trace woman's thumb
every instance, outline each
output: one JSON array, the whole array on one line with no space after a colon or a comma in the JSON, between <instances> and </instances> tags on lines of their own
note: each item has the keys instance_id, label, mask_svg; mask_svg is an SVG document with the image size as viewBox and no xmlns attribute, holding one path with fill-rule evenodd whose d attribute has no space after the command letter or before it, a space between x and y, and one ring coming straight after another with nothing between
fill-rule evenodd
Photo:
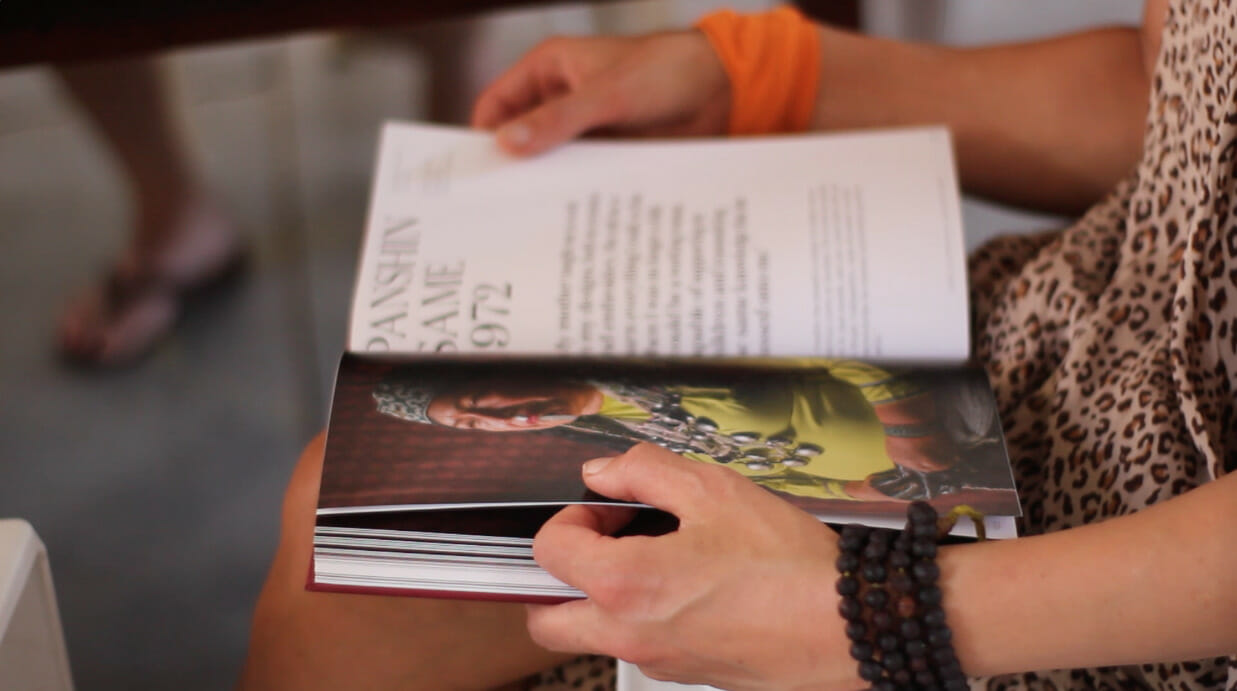
<instances>
[{"instance_id":1,"label":"woman's thumb","mask_svg":"<svg viewBox=\"0 0 1237 691\"><path fill-rule=\"evenodd\" d=\"M709 488L717 487L717 474L732 472L689 459L652 444L640 444L620 456L592 460L584 465L582 472L585 484L594 491L616 500L643 503L669 512L681 518L689 518L697 515L713 501Z\"/></svg>"}]
</instances>

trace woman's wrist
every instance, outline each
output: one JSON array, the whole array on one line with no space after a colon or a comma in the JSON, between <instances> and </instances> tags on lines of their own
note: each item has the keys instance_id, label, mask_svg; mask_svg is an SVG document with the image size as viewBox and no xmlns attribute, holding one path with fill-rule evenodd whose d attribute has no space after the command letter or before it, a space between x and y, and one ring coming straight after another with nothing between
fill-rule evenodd
<instances>
[{"instance_id":1,"label":"woman's wrist","mask_svg":"<svg viewBox=\"0 0 1237 691\"><path fill-rule=\"evenodd\" d=\"M1073 603L1069 608L1077 611L1079 619L1063 616L1059 605L1072 597L1050 573L1061 571L1059 559L1072 559L1072 554L1051 554L1044 551L1043 536L946 546L940 549L938 560L945 611L954 633L955 652L966 671L973 676L985 676L1064 667L1091 666L1099 664L1098 649L1091 650L1070 637L1086 619L1086 610L1092 603ZM1094 573L1091 578L1104 578Z\"/></svg>"},{"instance_id":2,"label":"woman's wrist","mask_svg":"<svg viewBox=\"0 0 1237 691\"><path fill-rule=\"evenodd\" d=\"M732 85L724 65L705 34L697 27L673 35L677 42L683 45L684 54L688 55L686 72L691 75L692 83L687 87L700 95L700 107L694 118L701 122L708 123L709 136L724 136L730 117L732 97Z\"/></svg>"},{"instance_id":3,"label":"woman's wrist","mask_svg":"<svg viewBox=\"0 0 1237 691\"><path fill-rule=\"evenodd\" d=\"M745 15L726 10L710 13L695 25L704 34L724 68L730 84L728 131L731 135L752 135L803 131L808 129L815 106L820 64L819 35L815 24L790 7L781 7L767 12Z\"/></svg>"},{"instance_id":4,"label":"woman's wrist","mask_svg":"<svg viewBox=\"0 0 1237 691\"><path fill-rule=\"evenodd\" d=\"M835 559L839 553L840 537L833 529L827 529L828 548L821 551L830 558L821 560L807 582L816 584L804 610L804 616L798 618L798 629L804 641L813 641L812 645L802 647L808 654L808 672L786 684L784 688L803 689L866 688L870 685L859 676L857 667L849 654L850 642L846 635L847 621L841 612L843 599L834 586L838 575Z\"/></svg>"},{"instance_id":5,"label":"woman's wrist","mask_svg":"<svg viewBox=\"0 0 1237 691\"><path fill-rule=\"evenodd\" d=\"M930 503L919 500L908 505L906 527L900 532L852 524L843 528L838 546L836 591L841 598L839 613L846 622L845 632L850 642L849 653L856 662L858 675L876 691L894 691L918 686L958 691L966 688L966 681L952 645L952 633L942 602L937 542L946 535L957 519L956 511L941 519Z\"/></svg>"},{"instance_id":6,"label":"woman's wrist","mask_svg":"<svg viewBox=\"0 0 1237 691\"><path fill-rule=\"evenodd\" d=\"M1237 573L1237 553L1232 548L1232 526L1237 524L1237 477L1225 477L1134 514L1042 535L941 548L939 561L947 615L953 629L957 655L969 674L986 676L1046 669L1110 666L1205 658L1229 654L1237 644L1237 590L1221 574ZM1085 503L1074 510L1087 511Z\"/></svg>"}]
</instances>

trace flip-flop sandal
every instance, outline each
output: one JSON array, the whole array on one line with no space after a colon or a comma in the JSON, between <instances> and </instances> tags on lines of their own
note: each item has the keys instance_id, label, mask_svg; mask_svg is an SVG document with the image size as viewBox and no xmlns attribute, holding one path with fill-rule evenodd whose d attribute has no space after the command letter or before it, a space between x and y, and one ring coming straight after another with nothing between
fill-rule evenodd
<instances>
[{"instance_id":1,"label":"flip-flop sandal","mask_svg":"<svg viewBox=\"0 0 1237 691\"><path fill-rule=\"evenodd\" d=\"M205 302L212 302L233 289L248 272L250 264L250 253L242 247L212 271L188 284L153 273L124 274L114 268L106 277L99 297L101 318L94 328L103 332L127 318L132 318L143 302L162 301L169 303L170 312L154 317L140 329L144 332L131 344L114 353L105 354L106 341L101 336L92 343L60 344L60 354L66 363L79 368L101 370L137 364L155 350L156 346L171 333L183 317L200 309Z\"/></svg>"}]
</instances>

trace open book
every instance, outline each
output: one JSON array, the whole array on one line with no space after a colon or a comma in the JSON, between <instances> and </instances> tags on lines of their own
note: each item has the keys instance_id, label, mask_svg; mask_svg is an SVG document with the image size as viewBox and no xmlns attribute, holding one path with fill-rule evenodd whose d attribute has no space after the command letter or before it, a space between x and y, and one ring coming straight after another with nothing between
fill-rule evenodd
<instances>
[{"instance_id":1,"label":"open book","mask_svg":"<svg viewBox=\"0 0 1237 691\"><path fill-rule=\"evenodd\" d=\"M706 142L576 143L532 160L511 159L482 132L392 123L383 132L345 353L336 382L319 500L311 589L554 602L583 594L542 571L532 559L531 540L541 525L566 503L613 501L586 490L580 463L649 441L703 463L723 464L825 521L901 526L907 500L925 498L942 508L965 503L985 512L988 535L1010 537L1019 509L991 392L981 371L968 368L968 302L958 195L948 133L940 128ZM676 529L674 517L646 507L624 531L654 535Z\"/></svg>"}]
</instances>

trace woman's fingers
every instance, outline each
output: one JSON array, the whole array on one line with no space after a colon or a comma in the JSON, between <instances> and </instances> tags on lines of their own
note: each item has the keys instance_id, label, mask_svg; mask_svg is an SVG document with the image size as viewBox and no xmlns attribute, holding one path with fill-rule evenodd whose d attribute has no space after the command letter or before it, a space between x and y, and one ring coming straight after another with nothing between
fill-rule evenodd
<instances>
[{"instance_id":1,"label":"woman's fingers","mask_svg":"<svg viewBox=\"0 0 1237 691\"><path fill-rule=\"evenodd\" d=\"M556 605L527 605L527 627L533 641L549 651L608 655L641 665L658 662L666 656L665 646L639 633L634 629L621 623L591 600L580 600Z\"/></svg>"},{"instance_id":2,"label":"woman's fingers","mask_svg":"<svg viewBox=\"0 0 1237 691\"><path fill-rule=\"evenodd\" d=\"M548 572L583 591L588 599L528 609L527 627L534 641L550 650L601 653L628 660L664 679L713 683L726 688L749 688L758 678L766 688L789 688L788 679L810 680L819 675L856 683L837 612L837 597L829 585L837 540L818 522L730 470L679 456L649 443L615 457L591 460L582 471L588 487L612 498L640 502L667 510L680 517L679 530L663 536L611 537L625 517L613 506L571 506L547 522L534 540L534 557ZM811 656L786 656L786 650L812 650ZM752 646L752 631L760 632L761 646ZM821 619L835 623L823 628Z\"/></svg>"},{"instance_id":3,"label":"woman's fingers","mask_svg":"<svg viewBox=\"0 0 1237 691\"><path fill-rule=\"evenodd\" d=\"M637 509L626 505L582 504L567 506L547 522L546 526L562 526L587 531L598 536L610 536L619 530L629 522Z\"/></svg>"},{"instance_id":4,"label":"woman's fingers","mask_svg":"<svg viewBox=\"0 0 1237 691\"><path fill-rule=\"evenodd\" d=\"M474 108L472 125L478 128L495 130L498 142L505 150L518 155L538 154L595 129L629 125L631 81L618 66L638 51L639 42L628 39L584 38L551 38L538 46L483 91Z\"/></svg>"},{"instance_id":5,"label":"woman's fingers","mask_svg":"<svg viewBox=\"0 0 1237 691\"><path fill-rule=\"evenodd\" d=\"M546 98L545 87L555 81L554 77L562 63L560 39L550 39L537 46L482 91L474 105L471 122L474 128L491 130L530 110Z\"/></svg>"},{"instance_id":6,"label":"woman's fingers","mask_svg":"<svg viewBox=\"0 0 1237 691\"><path fill-rule=\"evenodd\" d=\"M526 114L515 118L499 127L496 133L499 144L511 153L529 155L540 153L581 135L593 129L622 121L623 115L616 85L606 80L599 80L584 87L547 100Z\"/></svg>"},{"instance_id":7,"label":"woman's fingers","mask_svg":"<svg viewBox=\"0 0 1237 691\"><path fill-rule=\"evenodd\" d=\"M556 605L527 605L527 627L532 640L546 650L584 654L604 654L604 649L608 648L605 632L612 627L607 626L605 615L590 600L579 600Z\"/></svg>"},{"instance_id":8,"label":"woman's fingers","mask_svg":"<svg viewBox=\"0 0 1237 691\"><path fill-rule=\"evenodd\" d=\"M714 509L718 503L729 498L720 495L732 493L742 483L751 484L726 469L692 460L653 444L645 443L634 447L622 455L607 459L596 459L585 464L583 470L584 482L590 489L613 499L647 504L673 514L683 521L691 521Z\"/></svg>"},{"instance_id":9,"label":"woman's fingers","mask_svg":"<svg viewBox=\"0 0 1237 691\"><path fill-rule=\"evenodd\" d=\"M673 555L666 554L668 537L610 537L632 517L630 508L602 505L573 505L565 508L544 524L535 538L533 548L534 558L549 573L603 603L625 599L641 573L655 572L660 562ZM735 476L738 483L731 482L729 471L689 460L652 444L641 444L618 456L595 459L585 464L582 470L585 482L591 489L613 499L647 504L674 514L684 524L710 513L718 502L728 506L733 485L747 482Z\"/></svg>"},{"instance_id":10,"label":"woman's fingers","mask_svg":"<svg viewBox=\"0 0 1237 691\"><path fill-rule=\"evenodd\" d=\"M482 92L473 110L472 126L496 131L499 145L518 156L539 153L586 133L601 130L640 136L723 134L730 101L725 71L701 33L690 31L637 38L553 38L535 48Z\"/></svg>"},{"instance_id":11,"label":"woman's fingers","mask_svg":"<svg viewBox=\"0 0 1237 691\"><path fill-rule=\"evenodd\" d=\"M613 52L613 45L610 41L552 38L540 44L482 92L474 108L471 125L478 128L495 130L500 145L512 153L523 155L539 153L597 127L614 122L623 115L615 106L616 80L608 76L606 68Z\"/></svg>"},{"instance_id":12,"label":"woman's fingers","mask_svg":"<svg viewBox=\"0 0 1237 691\"><path fill-rule=\"evenodd\" d=\"M544 524L535 537L533 549L534 558L546 571L563 581L592 595L597 584L617 577L635 562L647 562L647 557L633 557L632 553L644 547L649 538L614 538L609 535L625 525L631 515L631 508L590 505L576 505L565 508Z\"/></svg>"}]
</instances>

